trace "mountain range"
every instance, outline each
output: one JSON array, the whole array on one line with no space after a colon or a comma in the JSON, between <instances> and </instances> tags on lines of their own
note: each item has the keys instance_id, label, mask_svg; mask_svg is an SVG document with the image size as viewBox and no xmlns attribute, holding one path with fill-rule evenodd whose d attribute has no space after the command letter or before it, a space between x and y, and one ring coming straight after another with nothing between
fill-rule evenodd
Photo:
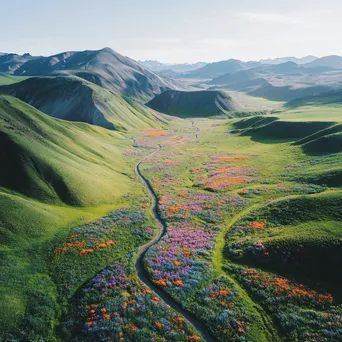
<instances>
[{"instance_id":1,"label":"mountain range","mask_svg":"<svg viewBox=\"0 0 342 342\"><path fill-rule=\"evenodd\" d=\"M189 115L209 116L236 110L229 95L224 95L225 91L235 91L255 97L261 97L276 101L292 101L301 97L316 96L342 87L342 56L329 56L318 58L310 55L303 58L287 57L257 61L244 61L232 59L210 63L199 62L192 64L165 64L155 61L147 61L137 62L116 52L109 48L99 50L69 51L46 57L8 53L0 53L0 93L16 97L49 115L61 119L98 125L111 130L127 131L142 125L151 126L155 120L163 120L150 108L172 115L183 116L186 110ZM208 102L203 103L202 98ZM148 107L143 104L148 102Z\"/></svg>"},{"instance_id":2,"label":"mountain range","mask_svg":"<svg viewBox=\"0 0 342 342\"><path fill-rule=\"evenodd\" d=\"M47 57L34 57L28 54L21 56L13 54L7 54L0 57L0 72L6 72L18 76L35 76L58 75L74 75L105 88L110 91L144 101L167 89L174 88L178 88L179 84L173 80L162 77L148 70L130 58L123 56L109 48L106 48L96 51L89 50L85 51L64 52L59 54Z\"/></svg>"}]
</instances>

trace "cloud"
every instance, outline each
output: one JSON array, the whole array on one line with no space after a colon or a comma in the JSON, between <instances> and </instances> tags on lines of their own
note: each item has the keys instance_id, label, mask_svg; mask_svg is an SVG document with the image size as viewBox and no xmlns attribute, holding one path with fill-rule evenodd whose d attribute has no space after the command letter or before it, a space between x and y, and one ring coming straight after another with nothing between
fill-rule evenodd
<instances>
[{"instance_id":1,"label":"cloud","mask_svg":"<svg viewBox=\"0 0 342 342\"><path fill-rule=\"evenodd\" d=\"M275 24L273 23L292 24L302 24L303 22L303 18L298 17L294 15L277 13L267 12L244 12L236 14L239 19L240 18L246 19L253 22L266 23Z\"/></svg>"},{"instance_id":2,"label":"cloud","mask_svg":"<svg viewBox=\"0 0 342 342\"><path fill-rule=\"evenodd\" d=\"M236 18L241 19L245 19L252 22L262 23L269 24L286 24L299 25L312 26L318 20L324 16L328 17L334 12L330 9L324 9L326 10L315 11L311 11L299 13L289 13L271 12L265 11L245 12L241 12L236 14Z\"/></svg>"}]
</instances>

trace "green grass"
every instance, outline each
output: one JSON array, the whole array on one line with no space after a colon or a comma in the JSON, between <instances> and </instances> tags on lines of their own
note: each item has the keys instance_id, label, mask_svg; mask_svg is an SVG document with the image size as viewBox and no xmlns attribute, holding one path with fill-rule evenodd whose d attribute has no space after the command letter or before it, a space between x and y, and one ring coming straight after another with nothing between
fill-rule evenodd
<instances>
[{"instance_id":1,"label":"green grass","mask_svg":"<svg viewBox=\"0 0 342 342\"><path fill-rule=\"evenodd\" d=\"M62 236L68 233L71 228L99 218L126 202L120 198L128 192L141 194L142 187L135 182L134 163L126 160L123 151L131 147L132 141L122 134L86 124L68 122L49 117L30 106L14 98L2 96L0 100L0 138L2 146L7 146L0 155L1 165L6 165L0 172L0 189L1 273L0 293L3 300L3 313L0 320L1 333L9 337L13 331L41 331L40 337L44 340L53 340L53 330L59 319L58 291L54 279L50 278L51 264L51 256L57 236ZM32 340L37 339L31 335Z\"/></svg>"},{"instance_id":2,"label":"green grass","mask_svg":"<svg viewBox=\"0 0 342 342\"><path fill-rule=\"evenodd\" d=\"M23 76L15 76L3 73L0 73L0 86L4 85L8 85L20 82L27 79L29 77Z\"/></svg>"},{"instance_id":3,"label":"green grass","mask_svg":"<svg viewBox=\"0 0 342 342\"><path fill-rule=\"evenodd\" d=\"M147 117L137 108L135 119L127 118L119 111L120 120L126 120L127 125L133 127L128 134L155 147L164 139L187 138L185 143L174 143L162 150L159 162L162 166L168 158L180 164L169 170L160 191L173 193L189 189L203 193L208 190L195 187L191 168L206 166L209 156L217 154L248 155L249 159L233 162L237 166L244 166L257 169L257 181L223 192L228 195L238 195L240 190L263 189L249 198L248 206L225 219L216 240L215 248L208 257L210 278L207 282L223 276L236 292L240 302L255 319L251 324L250 337L253 341L285 340L296 341L280 328L276 317L264 302L246 287L239 277L235 277L230 268L234 263L261 267L271 274L277 272L319 289L328 290L335 294L341 253L341 192L338 188L341 184L342 157L340 151L320 150L322 139L331 139L324 146L336 146L341 140L334 140L340 131L338 109L330 107L300 108L242 120L225 120L193 119L200 129L199 140L195 139L191 121L179 119L169 122L169 136L164 138L149 137L139 131L146 125L158 128L166 124L161 121L153 125L154 116ZM71 254L56 260L53 251L62 245L73 229L123 206L131 207L138 202L122 196L130 192L141 198L145 195L134 174L134 164L148 149L139 148L131 159L122 154L131 147L132 142L127 135L84 124L66 122L52 118L13 98L3 96L0 100L0 139L9 149L0 157L7 167L0 177L0 227L3 238L1 248L1 295L4 315L0 317L0 329L4 334L20 330L23 324L47 341L56 339L54 328L60 321L62 313L68 312L75 291L104 267L126 253L136 249L138 242L129 229L121 229L112 236L119 242L118 249L99 256ZM257 240L261 240L274 258L274 262L265 263L252 257L233 261L225 252L236 240L242 240L246 248ZM240 236L230 235L236 224L245 224L254 220L267 222L267 229L248 232ZM202 313L203 307L197 305L195 296L186 301L191 310ZM154 180L165 176L165 172L156 170L149 174ZM61 285L71 287L70 293L61 299ZM102 92L98 94L100 103L106 102L107 93ZM108 108L113 111L120 107L108 100ZM305 258L298 259L298 246L305 252ZM305 149L308 144L316 143L313 153ZM170 174L175 177L178 183L167 184ZM283 262L283 253L290 257L288 263ZM190 217L195 222L201 222L198 217ZM311 270L309 260L316 268ZM68 275L67 281L63 277L63 272Z\"/></svg>"},{"instance_id":4,"label":"green grass","mask_svg":"<svg viewBox=\"0 0 342 342\"><path fill-rule=\"evenodd\" d=\"M132 178L134 174L133 170L123 163L123 151L130 146L131 142L120 134L97 127L78 123L72 123L54 119L13 98L4 97L0 99L0 124L2 145L7 146L5 153L1 155L1 162L8 167L1 170L1 185L30 197L49 203L64 203L84 206L97 205L111 202L113 198L118 197L131 190L133 186Z\"/></svg>"},{"instance_id":5,"label":"green grass","mask_svg":"<svg viewBox=\"0 0 342 342\"><path fill-rule=\"evenodd\" d=\"M161 127L164 122L154 111L133 100L129 100L116 94L112 93L101 87L75 76L59 76L57 77L32 77L19 83L0 87L0 93L9 94L15 94L16 97L30 104L48 115L58 118L70 121L83 122L118 131L129 131L146 127Z\"/></svg>"}]
</instances>

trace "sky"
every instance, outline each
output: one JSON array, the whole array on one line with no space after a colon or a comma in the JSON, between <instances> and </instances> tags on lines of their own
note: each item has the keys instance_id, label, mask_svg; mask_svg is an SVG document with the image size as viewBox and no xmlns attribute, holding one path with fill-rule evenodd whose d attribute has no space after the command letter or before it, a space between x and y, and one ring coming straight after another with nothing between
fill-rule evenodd
<instances>
[{"instance_id":1,"label":"sky","mask_svg":"<svg viewBox=\"0 0 342 342\"><path fill-rule=\"evenodd\" d=\"M256 60L287 56L302 57L308 55L322 56L335 54L342 55L342 45L339 40L342 29L342 0L167 0L0 0L1 15L0 26L0 52L30 53L34 55L52 55L63 51L92 50L109 47L124 55L137 60L156 60L166 63L193 63L199 61L210 62L232 58L244 60Z\"/></svg>"}]
</instances>

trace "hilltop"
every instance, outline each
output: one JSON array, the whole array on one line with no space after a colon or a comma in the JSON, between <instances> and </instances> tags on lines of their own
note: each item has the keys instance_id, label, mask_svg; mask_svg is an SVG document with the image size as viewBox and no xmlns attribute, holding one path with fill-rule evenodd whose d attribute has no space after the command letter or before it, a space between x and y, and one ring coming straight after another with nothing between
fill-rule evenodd
<instances>
[{"instance_id":1,"label":"hilltop","mask_svg":"<svg viewBox=\"0 0 342 342\"><path fill-rule=\"evenodd\" d=\"M186 92L170 90L159 95L149 102L148 101L147 106L157 111L170 115L181 117L208 117L220 115L227 115L235 109L232 99L229 95L222 91L202 91Z\"/></svg>"},{"instance_id":2,"label":"hilltop","mask_svg":"<svg viewBox=\"0 0 342 342\"><path fill-rule=\"evenodd\" d=\"M170 88L177 88L178 86L173 80L162 77L148 70L130 58L123 56L109 48L105 48L100 50L72 51L46 57L21 56L17 55L11 57L11 65L15 63L15 67L9 68L7 59L9 55L2 56L0 59L0 71L7 72L19 76L38 76L56 74L71 74L82 78L116 93L142 100L146 100L163 91Z\"/></svg>"},{"instance_id":3,"label":"hilltop","mask_svg":"<svg viewBox=\"0 0 342 342\"><path fill-rule=\"evenodd\" d=\"M32 77L19 83L0 87L0 93L3 93L14 96L51 116L62 119L72 121L83 122L114 130L126 131L133 128L144 127L156 127L160 122L160 118L152 111L139 103L112 93L94 84L77 77Z\"/></svg>"}]
</instances>

